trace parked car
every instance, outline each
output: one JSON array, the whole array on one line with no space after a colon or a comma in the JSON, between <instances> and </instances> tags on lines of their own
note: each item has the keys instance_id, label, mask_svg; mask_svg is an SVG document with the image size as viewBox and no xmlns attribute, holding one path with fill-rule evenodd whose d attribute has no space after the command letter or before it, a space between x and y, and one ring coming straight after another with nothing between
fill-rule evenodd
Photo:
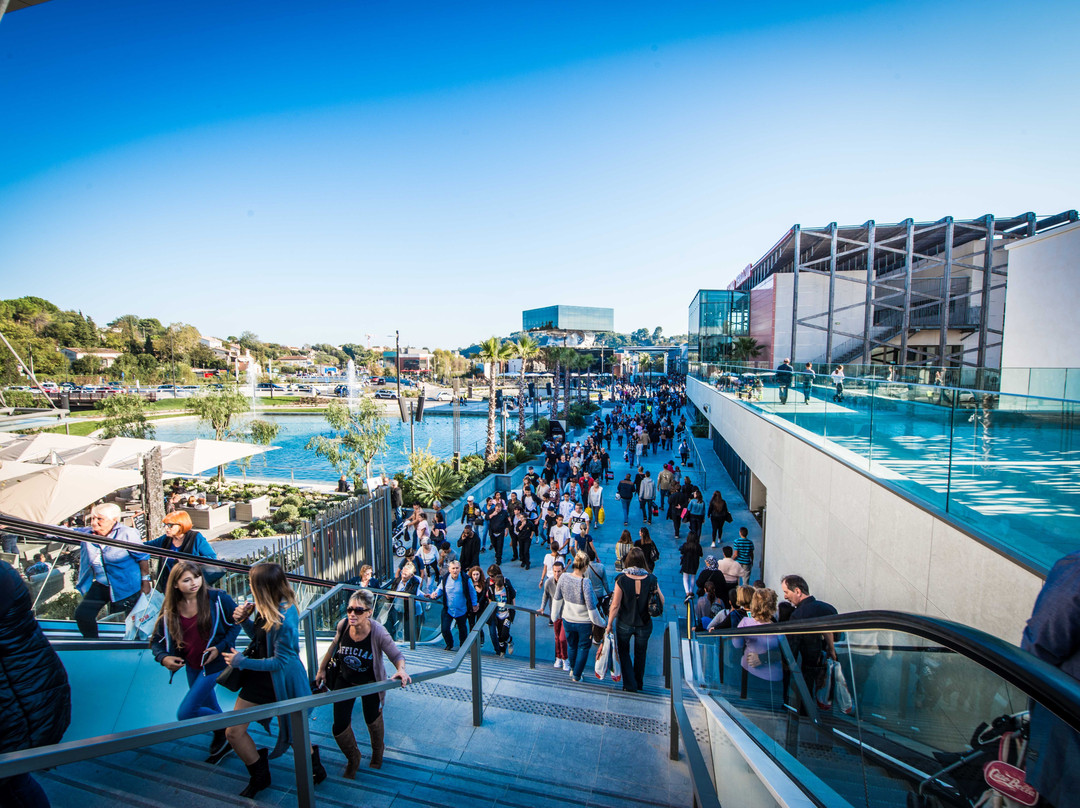
<instances>
[{"instance_id":1,"label":"parked car","mask_svg":"<svg viewBox=\"0 0 1080 808\"><path fill-rule=\"evenodd\" d=\"M397 394L391 390L385 389L377 391L374 395L374 399L382 399L397 400Z\"/></svg>"},{"instance_id":2,"label":"parked car","mask_svg":"<svg viewBox=\"0 0 1080 808\"><path fill-rule=\"evenodd\" d=\"M443 390L436 395L426 397L430 400L441 401L453 401L453 396L452 392Z\"/></svg>"},{"instance_id":3,"label":"parked car","mask_svg":"<svg viewBox=\"0 0 1080 808\"><path fill-rule=\"evenodd\" d=\"M285 392L286 388L284 386L274 383L260 383L256 386L258 390L270 391L271 390L275 391Z\"/></svg>"}]
</instances>

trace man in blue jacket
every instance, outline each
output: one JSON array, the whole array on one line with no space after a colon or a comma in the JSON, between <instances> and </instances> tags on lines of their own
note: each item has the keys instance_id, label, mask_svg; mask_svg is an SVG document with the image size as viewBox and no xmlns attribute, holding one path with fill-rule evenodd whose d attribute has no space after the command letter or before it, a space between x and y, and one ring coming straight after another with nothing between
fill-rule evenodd
<instances>
[{"instance_id":1,"label":"man in blue jacket","mask_svg":"<svg viewBox=\"0 0 1080 808\"><path fill-rule=\"evenodd\" d=\"M469 630L467 617L470 611L474 612L478 611L478 603L475 588L471 583L461 576L461 564L455 560L448 563L448 572L441 580L436 588L431 594L431 599L442 599L443 606L441 631L448 652L455 649L451 629L452 622L457 624L459 643L464 643Z\"/></svg>"},{"instance_id":2,"label":"man in blue jacket","mask_svg":"<svg viewBox=\"0 0 1080 808\"><path fill-rule=\"evenodd\" d=\"M98 504L91 510L90 527L76 529L80 532L129 543L135 547L131 550L86 541L82 545L77 589L83 594L83 599L75 611L75 618L81 634L87 638L98 638L97 615L106 606L108 614L128 611L135 605L140 593L149 595L152 587L148 554L137 551L142 541L137 531L119 523L121 510L115 503Z\"/></svg>"}]
</instances>

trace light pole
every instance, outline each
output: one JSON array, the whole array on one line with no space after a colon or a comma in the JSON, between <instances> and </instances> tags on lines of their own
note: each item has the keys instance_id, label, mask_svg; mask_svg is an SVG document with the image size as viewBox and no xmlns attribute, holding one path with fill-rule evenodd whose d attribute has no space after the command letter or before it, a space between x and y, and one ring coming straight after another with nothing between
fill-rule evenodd
<instances>
[{"instance_id":1,"label":"light pole","mask_svg":"<svg viewBox=\"0 0 1080 808\"><path fill-rule=\"evenodd\" d=\"M506 420L507 412L505 399L504 398L502 408L503 444L503 474L507 474L507 453L508 449L507 444L507 429Z\"/></svg>"},{"instance_id":2,"label":"light pole","mask_svg":"<svg viewBox=\"0 0 1080 808\"><path fill-rule=\"evenodd\" d=\"M400 333L397 329L395 332L395 359L396 381L397 396L400 401L401 395L401 383L400 378L401 374L400 353Z\"/></svg>"}]
</instances>

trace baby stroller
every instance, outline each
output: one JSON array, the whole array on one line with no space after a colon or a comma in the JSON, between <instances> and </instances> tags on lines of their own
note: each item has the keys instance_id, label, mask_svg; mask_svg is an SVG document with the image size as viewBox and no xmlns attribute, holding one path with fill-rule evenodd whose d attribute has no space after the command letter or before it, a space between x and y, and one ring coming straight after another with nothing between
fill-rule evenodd
<instances>
[{"instance_id":1,"label":"baby stroller","mask_svg":"<svg viewBox=\"0 0 1080 808\"><path fill-rule=\"evenodd\" d=\"M1027 711L1011 715L1003 715L989 724L983 722L975 730L971 738L968 751L956 753L936 752L933 756L942 767L920 783L907 799L908 808L972 808L997 804L987 793L993 794L984 776L984 768L988 763L1007 758L1007 762L1022 769L1029 727ZM1002 805L1020 805L1012 801L1004 801Z\"/></svg>"}]
</instances>

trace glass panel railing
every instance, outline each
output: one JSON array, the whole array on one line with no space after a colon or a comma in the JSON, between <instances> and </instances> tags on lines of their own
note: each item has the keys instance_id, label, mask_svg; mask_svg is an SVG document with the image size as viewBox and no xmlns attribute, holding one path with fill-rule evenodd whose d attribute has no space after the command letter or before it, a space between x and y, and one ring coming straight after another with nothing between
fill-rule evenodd
<instances>
[{"instance_id":1,"label":"glass panel railing","mask_svg":"<svg viewBox=\"0 0 1080 808\"><path fill-rule=\"evenodd\" d=\"M1080 462L1075 457L1080 444L1079 402L918 383L900 378L861 377L847 373L840 396L829 375L794 373L789 386L778 383L775 371L717 367L709 381L768 416L793 424L808 441L931 506L947 512L992 544L1035 568L1049 568L1058 558L1080 546ZM809 404L803 392L806 382L811 382Z\"/></svg>"},{"instance_id":2,"label":"glass panel railing","mask_svg":"<svg viewBox=\"0 0 1080 808\"><path fill-rule=\"evenodd\" d=\"M150 575L152 591L164 592L174 560L147 554L140 545L133 545L131 551L93 542L93 535L87 535L85 543L65 537L50 536L41 531L26 536L15 528L4 527L3 532L3 550L0 557L12 565L26 581L31 593L35 615L46 629L77 633L88 639L98 637L119 638L125 631L125 620L139 600L144 575ZM236 602L250 595L247 571L235 571L219 566L213 558L191 557L204 571L209 585L227 592ZM292 587L301 611L328 591L334 584L294 581ZM91 605L94 600L99 605L95 611ZM105 563L101 565L102 551Z\"/></svg>"},{"instance_id":3,"label":"glass panel railing","mask_svg":"<svg viewBox=\"0 0 1080 808\"><path fill-rule=\"evenodd\" d=\"M811 645L820 643L820 635L748 635L725 637L699 635L691 641L695 680L812 796L824 804L862 806L973 805L987 788L982 767L997 759L1003 732L1055 734L1058 743L1078 744L1077 734L1037 707L1035 726L1029 727L1029 696L970 658L923 638L898 631L847 631L836 643L836 660L825 667L809 669L799 664L808 639ZM1009 762L1024 769L1024 761L1017 761L1015 742Z\"/></svg>"}]
</instances>

